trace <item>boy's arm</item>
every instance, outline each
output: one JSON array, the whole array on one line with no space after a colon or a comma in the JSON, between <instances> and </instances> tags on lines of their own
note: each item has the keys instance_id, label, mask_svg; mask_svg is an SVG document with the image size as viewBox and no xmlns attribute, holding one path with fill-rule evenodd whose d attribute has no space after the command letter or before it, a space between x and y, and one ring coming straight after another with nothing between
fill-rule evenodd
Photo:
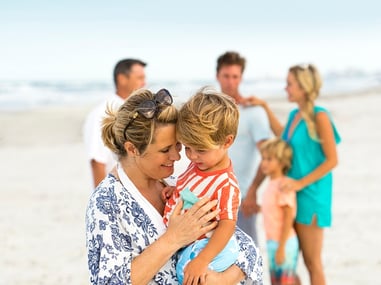
<instances>
[{"instance_id":1,"label":"boy's arm","mask_svg":"<svg viewBox=\"0 0 381 285\"><path fill-rule=\"evenodd\" d=\"M275 258L276 263L279 264L283 263L285 259L285 251L286 243L289 237L290 232L293 226L294 217L293 216L293 212L291 207L287 205L283 205L285 206L282 206L283 214L283 220L281 233L278 247Z\"/></svg>"},{"instance_id":2,"label":"boy's arm","mask_svg":"<svg viewBox=\"0 0 381 285\"><path fill-rule=\"evenodd\" d=\"M230 220L222 220L218 222L218 225L214 231L213 235L210 238L207 245L205 247L199 254L197 258L204 260L209 264L213 259L216 256L223 250L234 233L235 229L236 221Z\"/></svg>"},{"instance_id":3,"label":"boy's arm","mask_svg":"<svg viewBox=\"0 0 381 285\"><path fill-rule=\"evenodd\" d=\"M191 261L187 265L184 270L184 284L189 284L197 279L200 280L205 278L209 264L213 259L216 256L222 251L227 244L231 237L234 233L235 229L236 221L232 220L220 220L218 224L207 244L203 250Z\"/></svg>"}]
</instances>

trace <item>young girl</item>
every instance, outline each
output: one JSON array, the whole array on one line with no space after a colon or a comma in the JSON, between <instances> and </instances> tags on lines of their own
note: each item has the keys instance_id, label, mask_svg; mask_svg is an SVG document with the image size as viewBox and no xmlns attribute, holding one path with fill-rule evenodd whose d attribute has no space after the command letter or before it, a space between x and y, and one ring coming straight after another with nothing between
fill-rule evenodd
<instances>
[{"instance_id":1,"label":"young girl","mask_svg":"<svg viewBox=\"0 0 381 285\"><path fill-rule=\"evenodd\" d=\"M271 280L271 285L284 285L299 284L296 273L296 269L299 249L297 236L293 227L293 223L296 212L296 196L295 192L282 191L280 188L281 183L290 167L292 156L292 149L287 143L279 138L275 138L266 141L261 145L260 149L262 157L261 168L264 174L268 176L270 180L267 187L264 192L262 203L262 211L267 242L267 248L270 272Z\"/></svg>"},{"instance_id":2,"label":"young girl","mask_svg":"<svg viewBox=\"0 0 381 285\"><path fill-rule=\"evenodd\" d=\"M208 269L212 269L216 271L223 271L237 259L238 248L234 234L240 200L240 193L237 180L233 172L232 164L228 155L228 150L234 141L237 132L239 115L238 107L230 97L214 90L204 88L186 102L180 110L177 125L177 138L185 147L185 153L191 162L187 169L179 178L176 185L176 189L166 205L163 222L167 223L172 212L176 205L182 200L184 211L203 196L218 200L217 208L221 209L217 217L218 225L213 232L201 237L195 242L185 248L180 252L176 270L180 284L196 284L203 283Z\"/></svg>"}]
</instances>

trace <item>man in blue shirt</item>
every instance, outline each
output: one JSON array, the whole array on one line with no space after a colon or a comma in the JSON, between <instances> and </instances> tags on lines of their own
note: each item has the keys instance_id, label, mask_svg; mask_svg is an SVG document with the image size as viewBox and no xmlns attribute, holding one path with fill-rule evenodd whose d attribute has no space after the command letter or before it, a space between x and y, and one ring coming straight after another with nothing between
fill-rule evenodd
<instances>
[{"instance_id":1,"label":"man in blue shirt","mask_svg":"<svg viewBox=\"0 0 381 285\"><path fill-rule=\"evenodd\" d=\"M246 62L245 58L241 57L239 53L230 51L221 55L217 60L217 72L216 77L222 92L234 98L240 109L240 115L238 132L235 141L229 151L235 173L237 177L242 195L242 201L238 216L238 226L253 238L256 244L258 243L256 228L256 214L259 210L256 199L256 192L265 177L258 166L261 159L259 151L260 144L271 136L270 127L267 115L262 107L258 106L244 106L247 99L242 96L239 91L239 86L241 82Z\"/></svg>"}]
</instances>

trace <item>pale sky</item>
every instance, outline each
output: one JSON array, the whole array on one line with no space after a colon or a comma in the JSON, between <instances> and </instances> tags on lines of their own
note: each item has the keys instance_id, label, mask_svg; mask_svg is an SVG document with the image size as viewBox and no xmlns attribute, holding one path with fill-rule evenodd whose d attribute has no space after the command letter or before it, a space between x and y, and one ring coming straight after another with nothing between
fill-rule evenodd
<instances>
[{"instance_id":1,"label":"pale sky","mask_svg":"<svg viewBox=\"0 0 381 285\"><path fill-rule=\"evenodd\" d=\"M305 62L315 63L322 72L339 71L354 68L372 72L381 70L381 1L373 0L352 1L331 0L309 1L303 0L289 1L233 1L209 0L177 1L173 0L109 1L37 0L33 1L3 0L0 5L0 80L111 80L112 69L119 59L130 57L142 59L148 63L147 70L148 80L193 80L214 78L216 57L227 50L239 51L248 61L245 77L253 79L270 75L282 76L290 65Z\"/></svg>"}]
</instances>

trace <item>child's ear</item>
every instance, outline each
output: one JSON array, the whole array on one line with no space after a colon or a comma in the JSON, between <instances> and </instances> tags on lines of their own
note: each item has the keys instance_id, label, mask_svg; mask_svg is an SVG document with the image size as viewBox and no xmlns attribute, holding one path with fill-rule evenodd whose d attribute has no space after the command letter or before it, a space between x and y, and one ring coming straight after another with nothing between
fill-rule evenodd
<instances>
[{"instance_id":1,"label":"child's ear","mask_svg":"<svg viewBox=\"0 0 381 285\"><path fill-rule=\"evenodd\" d=\"M226 137L224 145L225 148L229 148L233 143L235 138L233 135L230 135L226 136Z\"/></svg>"}]
</instances>

